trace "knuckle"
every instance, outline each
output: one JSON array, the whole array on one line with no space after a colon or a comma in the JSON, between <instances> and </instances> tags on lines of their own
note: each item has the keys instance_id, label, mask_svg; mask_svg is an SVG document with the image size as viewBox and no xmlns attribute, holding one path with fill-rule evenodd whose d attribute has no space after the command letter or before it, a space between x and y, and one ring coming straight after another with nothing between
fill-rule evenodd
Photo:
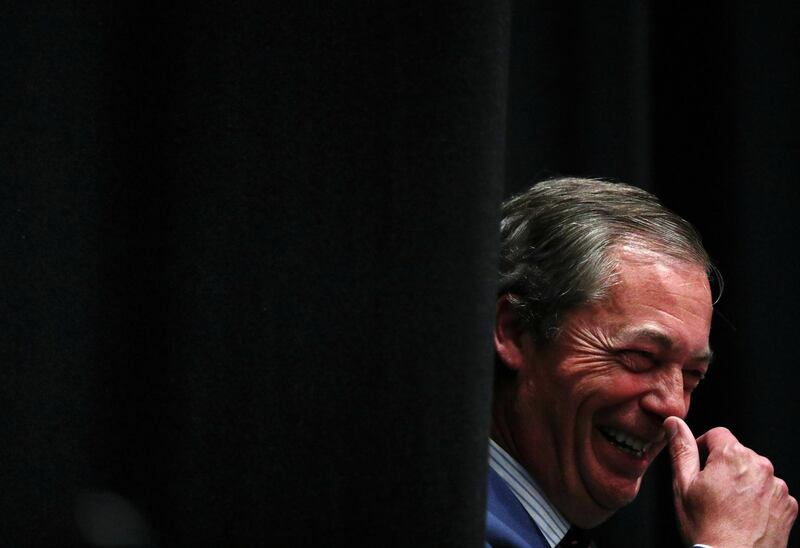
<instances>
[{"instance_id":1,"label":"knuckle","mask_svg":"<svg viewBox=\"0 0 800 548\"><path fill-rule=\"evenodd\" d=\"M672 442L671 450L672 448L673 453L678 454L682 454L688 450L688 444L682 439L675 438Z\"/></svg>"},{"instance_id":2,"label":"knuckle","mask_svg":"<svg viewBox=\"0 0 800 548\"><path fill-rule=\"evenodd\" d=\"M777 494L781 497L785 497L789 494L788 487L785 481L779 478L775 478L775 490Z\"/></svg>"},{"instance_id":3,"label":"knuckle","mask_svg":"<svg viewBox=\"0 0 800 548\"><path fill-rule=\"evenodd\" d=\"M797 501L794 497L790 496L788 498L788 502L790 513L792 517L792 520L796 518L798 514L798 503Z\"/></svg>"},{"instance_id":4,"label":"knuckle","mask_svg":"<svg viewBox=\"0 0 800 548\"><path fill-rule=\"evenodd\" d=\"M738 461L746 461L750 455L747 454L747 449L734 439L725 440L721 445L721 453L728 459L734 459Z\"/></svg>"},{"instance_id":5,"label":"knuckle","mask_svg":"<svg viewBox=\"0 0 800 548\"><path fill-rule=\"evenodd\" d=\"M765 473L770 476L774 474L774 466L768 458L761 456L757 456L757 464L761 471Z\"/></svg>"},{"instance_id":6,"label":"knuckle","mask_svg":"<svg viewBox=\"0 0 800 548\"><path fill-rule=\"evenodd\" d=\"M701 436L703 442L707 445L710 450L721 449L732 442L736 442L736 439L726 427L716 427L711 429Z\"/></svg>"},{"instance_id":7,"label":"knuckle","mask_svg":"<svg viewBox=\"0 0 800 548\"><path fill-rule=\"evenodd\" d=\"M691 453L691 445L681 438L677 436L671 441L670 450L670 454L673 461L679 461L683 459L686 455Z\"/></svg>"},{"instance_id":8,"label":"knuckle","mask_svg":"<svg viewBox=\"0 0 800 548\"><path fill-rule=\"evenodd\" d=\"M708 431L709 436L720 438L731 438L735 439L735 438L728 428L724 427L716 427Z\"/></svg>"}]
</instances>

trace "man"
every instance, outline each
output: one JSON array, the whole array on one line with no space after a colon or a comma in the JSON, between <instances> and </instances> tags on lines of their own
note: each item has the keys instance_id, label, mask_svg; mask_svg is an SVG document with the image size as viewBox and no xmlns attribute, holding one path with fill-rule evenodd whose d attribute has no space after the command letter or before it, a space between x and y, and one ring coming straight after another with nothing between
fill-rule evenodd
<instances>
[{"instance_id":1,"label":"man","mask_svg":"<svg viewBox=\"0 0 800 548\"><path fill-rule=\"evenodd\" d=\"M635 187L592 180L561 179L542 182L504 204L499 292L494 335L497 365L491 431L486 546L545 547L580 545L567 531L595 527L636 497L645 471L662 448L669 446L674 477L674 501L683 539L689 545L722 547L757 546L785 546L798 509L784 482L774 476L770 462L739 443L729 431L718 427L695 439L685 422L691 395L708 370L712 355L708 342L712 312L710 282L715 272L695 230L684 220L662 207L653 196Z\"/></svg>"}]
</instances>

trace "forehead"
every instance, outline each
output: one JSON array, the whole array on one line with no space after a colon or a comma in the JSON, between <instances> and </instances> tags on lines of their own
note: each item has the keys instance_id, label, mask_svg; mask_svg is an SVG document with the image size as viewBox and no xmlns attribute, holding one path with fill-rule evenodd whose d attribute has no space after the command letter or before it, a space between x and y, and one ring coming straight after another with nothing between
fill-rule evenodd
<instances>
[{"instance_id":1,"label":"forehead","mask_svg":"<svg viewBox=\"0 0 800 548\"><path fill-rule=\"evenodd\" d=\"M615 338L638 336L661 346L677 345L700 352L707 348L712 314L711 292L709 282L703 266L644 249L632 247L624 247L614 251L616 265L614 282L606 300L593 307L593 315L595 320L605 325L607 334Z\"/></svg>"},{"instance_id":2,"label":"forehead","mask_svg":"<svg viewBox=\"0 0 800 548\"><path fill-rule=\"evenodd\" d=\"M706 302L711 307L710 285L704 266L645 248L633 245L625 245L612 250L611 255L615 264L615 278L613 286L617 293L626 292L647 291L655 293L668 293L695 298Z\"/></svg>"}]
</instances>

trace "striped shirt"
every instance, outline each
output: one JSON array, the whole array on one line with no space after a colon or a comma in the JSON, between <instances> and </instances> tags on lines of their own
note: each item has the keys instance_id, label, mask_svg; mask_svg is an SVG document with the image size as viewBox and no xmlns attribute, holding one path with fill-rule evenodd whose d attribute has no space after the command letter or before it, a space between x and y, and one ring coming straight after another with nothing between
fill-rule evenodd
<instances>
[{"instance_id":1,"label":"striped shirt","mask_svg":"<svg viewBox=\"0 0 800 548\"><path fill-rule=\"evenodd\" d=\"M546 540L551 548L555 548L570 529L570 523L553 507L539 487L527 471L493 440L489 439L489 465L505 482L541 531Z\"/></svg>"}]
</instances>

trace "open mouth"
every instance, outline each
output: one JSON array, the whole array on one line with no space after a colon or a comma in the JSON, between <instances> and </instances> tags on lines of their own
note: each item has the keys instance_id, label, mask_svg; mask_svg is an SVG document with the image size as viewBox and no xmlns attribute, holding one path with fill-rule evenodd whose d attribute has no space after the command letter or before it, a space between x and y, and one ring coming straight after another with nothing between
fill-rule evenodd
<instances>
[{"instance_id":1,"label":"open mouth","mask_svg":"<svg viewBox=\"0 0 800 548\"><path fill-rule=\"evenodd\" d=\"M622 451L636 458L643 458L647 450L653 444L650 442L646 442L626 432L613 428L605 426L598 426L597 428L606 439L613 445Z\"/></svg>"}]
</instances>

